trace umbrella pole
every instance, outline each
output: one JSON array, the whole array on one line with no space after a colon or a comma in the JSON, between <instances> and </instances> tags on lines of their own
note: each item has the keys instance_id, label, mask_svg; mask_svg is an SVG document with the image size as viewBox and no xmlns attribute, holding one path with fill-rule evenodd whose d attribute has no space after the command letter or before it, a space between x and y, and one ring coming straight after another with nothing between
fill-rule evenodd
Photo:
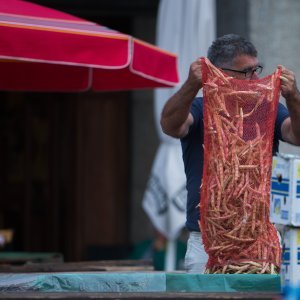
<instances>
[{"instance_id":1,"label":"umbrella pole","mask_svg":"<svg viewBox=\"0 0 300 300\"><path fill-rule=\"evenodd\" d=\"M167 243L167 245L165 259L165 271L168 272L174 271L176 268L176 240L168 240Z\"/></svg>"}]
</instances>

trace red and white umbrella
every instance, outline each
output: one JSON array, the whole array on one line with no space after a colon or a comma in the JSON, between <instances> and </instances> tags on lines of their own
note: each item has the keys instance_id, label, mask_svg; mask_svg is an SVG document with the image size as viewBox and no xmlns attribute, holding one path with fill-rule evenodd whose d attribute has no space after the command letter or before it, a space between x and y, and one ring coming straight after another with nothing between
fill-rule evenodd
<instances>
[{"instance_id":1,"label":"red and white umbrella","mask_svg":"<svg viewBox=\"0 0 300 300\"><path fill-rule=\"evenodd\" d=\"M89 89L97 91L106 91L164 87L173 87L178 83L177 62L176 55L135 38L100 25L59 11L21 0L0 0L0 90L29 91L83 91Z\"/></svg>"}]
</instances>

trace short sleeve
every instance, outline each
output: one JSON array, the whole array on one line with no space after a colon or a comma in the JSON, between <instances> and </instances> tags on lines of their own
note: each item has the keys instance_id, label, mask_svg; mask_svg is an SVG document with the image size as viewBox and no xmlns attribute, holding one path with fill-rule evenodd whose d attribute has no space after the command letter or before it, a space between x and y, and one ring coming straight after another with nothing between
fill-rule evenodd
<instances>
[{"instance_id":1,"label":"short sleeve","mask_svg":"<svg viewBox=\"0 0 300 300\"><path fill-rule=\"evenodd\" d=\"M200 98L195 98L195 99L192 104L190 112L192 114L194 121L192 125L190 126L188 135L189 134L192 132L202 124L203 120L203 99L199 97Z\"/></svg>"},{"instance_id":2,"label":"short sleeve","mask_svg":"<svg viewBox=\"0 0 300 300\"><path fill-rule=\"evenodd\" d=\"M274 135L278 140L282 140L283 141L281 130L281 127L284 120L289 117L289 113L286 107L281 103L279 103L277 115L275 123L275 130Z\"/></svg>"}]
</instances>

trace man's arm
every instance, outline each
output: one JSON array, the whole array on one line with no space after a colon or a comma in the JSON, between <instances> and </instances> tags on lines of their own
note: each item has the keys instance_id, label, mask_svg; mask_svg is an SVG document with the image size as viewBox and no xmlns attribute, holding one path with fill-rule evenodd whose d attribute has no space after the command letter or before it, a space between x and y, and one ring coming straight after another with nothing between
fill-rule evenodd
<instances>
[{"instance_id":1,"label":"man's arm","mask_svg":"<svg viewBox=\"0 0 300 300\"><path fill-rule=\"evenodd\" d=\"M188 132L189 128L193 123L193 118L190 112L190 108L194 99L202 85L202 73L201 62L200 58L191 64L188 78L181 88L172 96L168 100L165 105L162 112L160 121L163 132L173 137L177 138L181 138L185 136Z\"/></svg>"},{"instance_id":2,"label":"man's arm","mask_svg":"<svg viewBox=\"0 0 300 300\"><path fill-rule=\"evenodd\" d=\"M300 146L300 94L296 82L295 74L282 66L278 66L282 68L281 83L281 92L282 96L286 99L286 103L289 113L290 117L284 120L281 128L282 136L283 140L289 143Z\"/></svg>"}]
</instances>

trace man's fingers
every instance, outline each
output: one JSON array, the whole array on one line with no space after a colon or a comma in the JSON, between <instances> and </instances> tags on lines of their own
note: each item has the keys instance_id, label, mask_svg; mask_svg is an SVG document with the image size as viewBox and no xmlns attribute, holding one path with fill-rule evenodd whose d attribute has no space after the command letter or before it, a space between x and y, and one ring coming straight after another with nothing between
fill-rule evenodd
<instances>
[{"instance_id":1,"label":"man's fingers","mask_svg":"<svg viewBox=\"0 0 300 300\"><path fill-rule=\"evenodd\" d=\"M286 77L282 76L280 76L280 79L284 82L288 82L289 81Z\"/></svg>"}]
</instances>

